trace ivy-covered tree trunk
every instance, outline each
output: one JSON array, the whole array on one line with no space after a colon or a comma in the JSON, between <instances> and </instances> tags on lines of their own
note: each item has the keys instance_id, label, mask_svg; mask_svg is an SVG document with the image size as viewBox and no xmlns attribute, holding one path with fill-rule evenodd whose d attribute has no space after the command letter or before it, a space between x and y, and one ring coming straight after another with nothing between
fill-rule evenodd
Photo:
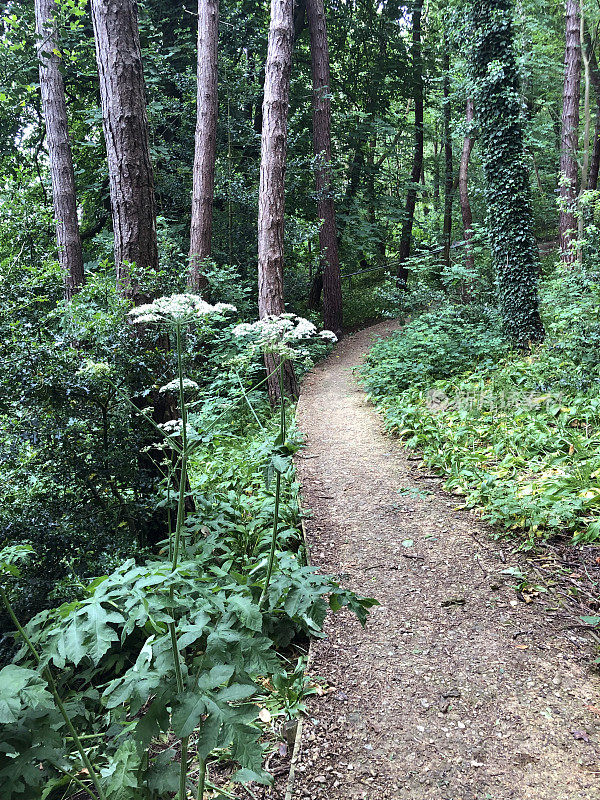
<instances>
[{"instance_id":1,"label":"ivy-covered tree trunk","mask_svg":"<svg viewBox=\"0 0 600 800\"><path fill-rule=\"evenodd\" d=\"M271 0L271 12L265 73L262 125L258 218L258 295L259 315L261 319L274 315L279 315L285 312L283 285L285 178L289 93L293 40L293 0ZM278 402L280 398L279 381L275 371L277 365L273 357L267 357L266 368L270 376L268 381L269 395L272 402ZM291 361L285 364L284 390L287 395L297 398L298 386Z\"/></svg>"},{"instance_id":2,"label":"ivy-covered tree trunk","mask_svg":"<svg viewBox=\"0 0 600 800\"><path fill-rule=\"evenodd\" d=\"M117 274L117 285L123 293L138 302L144 300L140 292L139 280L145 271L158 268L154 183L150 157L144 81L137 18L137 3L133 0L92 0L91 4L107 154L114 236L115 261ZM136 277L132 279L131 264L136 264Z\"/></svg>"},{"instance_id":3,"label":"ivy-covered tree trunk","mask_svg":"<svg viewBox=\"0 0 600 800\"><path fill-rule=\"evenodd\" d=\"M399 263L397 275L399 284L406 286L408 275L406 263L411 251L411 242L418 187L422 170L424 151L424 119L423 115L424 105L423 67L421 33L422 0L415 0L412 16L412 66L413 94L415 109L413 161L410 180L404 212L404 216L399 253Z\"/></svg>"},{"instance_id":4,"label":"ivy-covered tree trunk","mask_svg":"<svg viewBox=\"0 0 600 800\"><path fill-rule=\"evenodd\" d=\"M474 117L474 107L472 98L468 97L466 102L465 123L465 133L459 169L458 182L460 205L463 224L465 245L465 266L469 269L474 269L474 258L470 241L473 235L472 226L472 215L468 190L468 169L473 143L473 138L471 130Z\"/></svg>"},{"instance_id":5,"label":"ivy-covered tree trunk","mask_svg":"<svg viewBox=\"0 0 600 800\"><path fill-rule=\"evenodd\" d=\"M566 28L561 146L559 192L561 203L559 218L559 231L562 263L570 264L577 258L573 245L577 230L576 209L578 173L578 165L577 161L581 68L580 18L578 0L566 0Z\"/></svg>"},{"instance_id":6,"label":"ivy-covered tree trunk","mask_svg":"<svg viewBox=\"0 0 600 800\"><path fill-rule=\"evenodd\" d=\"M544 331L539 313L537 287L539 267L537 246L532 232L533 224L529 179L524 161L522 124L517 66L513 47L512 0L473 0L471 10L469 66L475 89L474 101L478 111L482 159L485 182L490 240L497 277L500 307L506 332L520 346L543 339Z\"/></svg>"},{"instance_id":7,"label":"ivy-covered tree trunk","mask_svg":"<svg viewBox=\"0 0 600 800\"><path fill-rule=\"evenodd\" d=\"M315 159L315 177L319 218L321 222L319 233L323 282L323 311L324 327L339 335L342 327L342 297L337 235L333 191L331 183L331 114L330 91L330 71L326 21L323 0L307 0L306 7L310 35L313 90L313 144Z\"/></svg>"},{"instance_id":8,"label":"ivy-covered tree trunk","mask_svg":"<svg viewBox=\"0 0 600 800\"><path fill-rule=\"evenodd\" d=\"M218 39L219 5L218 0L198 0L197 104L197 109L190 237L190 266L187 283L195 292L206 288L208 282L202 271L202 263L211 253L216 144L218 106Z\"/></svg>"},{"instance_id":9,"label":"ivy-covered tree trunk","mask_svg":"<svg viewBox=\"0 0 600 800\"><path fill-rule=\"evenodd\" d=\"M56 29L55 13L58 9L55 0L35 0L36 32L42 106L46 129L59 261L63 273L65 297L68 301L84 282L83 258L77 211L76 190L71 148L69 140L67 112L63 76L61 70L61 58Z\"/></svg>"}]
</instances>

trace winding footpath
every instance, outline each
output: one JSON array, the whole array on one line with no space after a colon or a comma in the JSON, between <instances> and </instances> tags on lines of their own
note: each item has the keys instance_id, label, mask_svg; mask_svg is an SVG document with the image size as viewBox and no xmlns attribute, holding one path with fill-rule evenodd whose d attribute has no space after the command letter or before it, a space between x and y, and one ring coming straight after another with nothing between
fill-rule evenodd
<instances>
[{"instance_id":1,"label":"winding footpath","mask_svg":"<svg viewBox=\"0 0 600 800\"><path fill-rule=\"evenodd\" d=\"M312 560L322 571L338 575L345 586L380 600L364 630L346 610L328 618L327 637L313 645L312 674L324 678L331 689L311 702L303 731L293 797L338 800L594 800L600 797L600 680L591 671L592 652L589 644L541 594L531 606L517 600L506 569L517 558L491 538L489 529L466 510L456 510L456 499L440 490L438 480L427 476L402 448L382 432L381 419L368 404L352 373L375 337L389 334L396 324L390 320L350 336L305 379L297 417L307 443L297 459L305 506L313 512L306 525Z\"/></svg>"}]
</instances>

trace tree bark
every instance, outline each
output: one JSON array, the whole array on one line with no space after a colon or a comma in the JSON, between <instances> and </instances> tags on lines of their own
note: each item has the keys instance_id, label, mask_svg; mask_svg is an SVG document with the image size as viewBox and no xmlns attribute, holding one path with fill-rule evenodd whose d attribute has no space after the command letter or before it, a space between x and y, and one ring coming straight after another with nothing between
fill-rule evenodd
<instances>
[{"instance_id":1,"label":"tree bark","mask_svg":"<svg viewBox=\"0 0 600 800\"><path fill-rule=\"evenodd\" d=\"M420 178L423 160L424 140L423 109L423 70L422 59L421 26L422 0L416 0L412 16L412 44L413 86L415 109L415 121L413 162L411 174L411 182L408 189L404 215L404 220L399 251L399 264L397 276L399 284L406 286L408 275L406 261L410 254L414 215L416 204L418 182Z\"/></svg>"},{"instance_id":2,"label":"tree bark","mask_svg":"<svg viewBox=\"0 0 600 800\"><path fill-rule=\"evenodd\" d=\"M589 75L591 83L594 88L596 99L596 116L594 133L590 159L588 181L588 188L592 190L596 190L598 183L598 177L600 165L600 70L589 33L585 33L585 44L587 51L589 66Z\"/></svg>"},{"instance_id":3,"label":"tree bark","mask_svg":"<svg viewBox=\"0 0 600 800\"><path fill-rule=\"evenodd\" d=\"M84 283L83 258L77 211L76 191L72 155L69 139L67 112L63 77L60 69L61 59L55 25L55 14L57 6L54 0L35 0L36 32L42 106L45 121L48 147L59 262L63 273L65 298L69 301Z\"/></svg>"},{"instance_id":4,"label":"tree bark","mask_svg":"<svg viewBox=\"0 0 600 800\"><path fill-rule=\"evenodd\" d=\"M466 127L459 169L458 184L459 182L459 195L465 242L465 266L469 269L474 269L474 257L470 241L473 235L472 226L472 215L468 190L468 167L473 146L473 138L471 134L471 127L473 123L474 113L474 106L472 98L468 97L466 103L465 121Z\"/></svg>"},{"instance_id":5,"label":"tree bark","mask_svg":"<svg viewBox=\"0 0 600 800\"><path fill-rule=\"evenodd\" d=\"M141 293L139 280L146 270L158 268L154 182L149 150L148 125L137 16L137 4L135 0L121 0L117 3L110 0L92 0L91 4L107 154L113 224L117 286L122 293L138 302L145 299ZM136 265L136 275L132 275L132 264Z\"/></svg>"},{"instance_id":6,"label":"tree bark","mask_svg":"<svg viewBox=\"0 0 600 800\"><path fill-rule=\"evenodd\" d=\"M261 152L258 217L258 294L259 316L262 319L285 312L283 287L285 175L290 76L293 42L293 0L271 0L271 11L265 76L262 121ZM280 401L278 376L273 374L278 362L270 356L265 359L269 378L268 385L271 402ZM298 396L298 385L291 362L287 362L284 377L284 392L293 398Z\"/></svg>"},{"instance_id":7,"label":"tree bark","mask_svg":"<svg viewBox=\"0 0 600 800\"><path fill-rule=\"evenodd\" d=\"M444 124L443 128L444 144L444 209L443 232L443 259L445 268L450 266L450 254L452 230L452 211L454 195L453 180L453 154L452 149L451 126L450 81L450 58L448 37L444 34L444 48L445 46L443 89L443 118Z\"/></svg>"},{"instance_id":8,"label":"tree bark","mask_svg":"<svg viewBox=\"0 0 600 800\"><path fill-rule=\"evenodd\" d=\"M210 256L211 250L218 105L218 40L219 0L198 0L197 104L197 113L195 137L195 153L193 179L192 206L190 237L190 266L187 283L188 287L197 292L207 287L208 282L202 271L203 260Z\"/></svg>"},{"instance_id":9,"label":"tree bark","mask_svg":"<svg viewBox=\"0 0 600 800\"><path fill-rule=\"evenodd\" d=\"M323 282L323 316L325 328L331 330L337 335L341 335L342 321L342 296L335 211L331 178L331 127L330 72L326 21L323 0L307 0L306 7L310 37L312 78L313 84L313 143L315 159L315 178L319 218L321 222L319 236Z\"/></svg>"},{"instance_id":10,"label":"tree bark","mask_svg":"<svg viewBox=\"0 0 600 800\"><path fill-rule=\"evenodd\" d=\"M590 160L590 165L588 183L588 187L591 191L597 189L598 185L598 179L600 168L600 106L596 113L596 117L592 150Z\"/></svg>"},{"instance_id":11,"label":"tree bark","mask_svg":"<svg viewBox=\"0 0 600 800\"><path fill-rule=\"evenodd\" d=\"M559 234L562 260L564 264L572 264L576 257L573 247L577 227L576 210L578 167L577 160L580 90L581 62L580 21L578 0L566 0L566 45L565 49L560 171L561 180L559 190L561 201L561 207L559 215Z\"/></svg>"}]
</instances>

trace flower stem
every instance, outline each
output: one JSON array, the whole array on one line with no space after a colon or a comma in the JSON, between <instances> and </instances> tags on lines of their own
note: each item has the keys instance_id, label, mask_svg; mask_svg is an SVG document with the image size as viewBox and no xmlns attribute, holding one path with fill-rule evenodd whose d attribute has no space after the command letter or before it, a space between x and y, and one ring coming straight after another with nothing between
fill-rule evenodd
<instances>
[{"instance_id":1,"label":"flower stem","mask_svg":"<svg viewBox=\"0 0 600 800\"><path fill-rule=\"evenodd\" d=\"M81 740L71 721L64 705L60 697L49 665L42 667L42 672L47 682L54 699L80 755L83 763L89 774L100 800L107 800L93 766L86 753ZM15 614L4 587L0 586L0 595L10 617L26 645L37 665L41 667L41 659L36 649Z\"/></svg>"},{"instance_id":2,"label":"flower stem","mask_svg":"<svg viewBox=\"0 0 600 800\"><path fill-rule=\"evenodd\" d=\"M259 602L259 609L262 610L270 583L273 569L277 540L281 486L281 473L277 471L276 478L275 503L272 534L270 551L264 587L261 594ZM283 389L283 371L285 360L281 358L279 366L279 381L281 406L280 419L280 441L284 445L286 432L285 405L285 399Z\"/></svg>"},{"instance_id":3,"label":"flower stem","mask_svg":"<svg viewBox=\"0 0 600 800\"><path fill-rule=\"evenodd\" d=\"M187 411L185 399L182 351L181 324L177 323L175 327L176 335L177 362L179 389L179 399L182 422L182 440L179 482L179 491L175 535L172 552L172 571L177 570L181 546L182 531L185 520L185 505L187 481L188 448L187 439ZM180 656L177 641L175 622L171 622L169 626L178 693L183 693L184 687ZM181 753L178 800L186 800L186 789L188 750L189 736L181 739ZM171 588L171 599L173 599L173 589Z\"/></svg>"},{"instance_id":4,"label":"flower stem","mask_svg":"<svg viewBox=\"0 0 600 800\"><path fill-rule=\"evenodd\" d=\"M189 737L184 737L181 742L181 759L179 781L179 785L178 800L186 800L187 791L186 790L187 768L188 754L188 747Z\"/></svg>"},{"instance_id":5,"label":"flower stem","mask_svg":"<svg viewBox=\"0 0 600 800\"><path fill-rule=\"evenodd\" d=\"M199 766L199 774L197 792L197 800L204 800L204 794L206 774L206 759L198 758Z\"/></svg>"}]
</instances>

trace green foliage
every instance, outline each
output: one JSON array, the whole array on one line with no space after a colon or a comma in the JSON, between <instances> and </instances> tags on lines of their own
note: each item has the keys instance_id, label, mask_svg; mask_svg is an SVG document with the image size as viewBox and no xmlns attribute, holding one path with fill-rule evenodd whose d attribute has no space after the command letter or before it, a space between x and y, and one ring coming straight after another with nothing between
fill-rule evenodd
<instances>
[{"instance_id":1,"label":"green foliage","mask_svg":"<svg viewBox=\"0 0 600 800\"><path fill-rule=\"evenodd\" d=\"M542 340L544 333L538 311L537 288L538 255L533 233L533 222L528 175L524 165L523 140L518 73L513 46L512 18L513 0L472 0L469 35L471 49L469 62L477 111L488 207L488 220L492 253L498 279L499 301L506 332L520 345Z\"/></svg>"},{"instance_id":2,"label":"green foliage","mask_svg":"<svg viewBox=\"0 0 600 800\"><path fill-rule=\"evenodd\" d=\"M270 409L262 422L244 385L248 375L239 378L240 390L217 417L200 408L189 422L186 392L200 387L184 375L184 362L194 367L195 355L205 342L218 338L224 311L194 297L178 295L129 311L129 320L143 325L147 337L155 324L175 340L175 379L160 391L177 387L180 422L160 426L142 409L138 415L161 439L149 448L164 455L164 498L158 507L176 520L163 550L144 560L129 559L80 589L78 598L35 616L22 629L9 597L22 590L22 574L35 550L32 545L9 545L0 552L0 593L21 647L0 674L0 717L4 724L0 776L7 798L37 798L42 787L62 787L67 797L83 789L100 800L157 800L161 793L175 791L185 798L190 741L203 764L217 750L240 768L233 780L269 782L263 767L263 729L257 724L260 681L269 681L283 697L288 715L301 712L304 684L296 668L288 679L281 654L300 636L321 636L327 609L351 608L363 624L373 600L358 597L301 562L298 498L291 457L296 445L288 435L285 405L281 405L276 436ZM134 405L114 380L114 366L89 360L78 373L91 391ZM245 402L256 424L255 435L240 436L239 407ZM163 738L179 743L180 765L173 764L173 750L156 745ZM188 464L193 460L197 486L188 493ZM232 444L238 442L238 466L231 460ZM195 513L186 514L189 499L194 501ZM247 363L238 345L237 361ZM287 351L297 344L290 333ZM277 475L274 490L269 476L272 471ZM229 332L230 345L241 335ZM250 365L256 351L249 346Z\"/></svg>"},{"instance_id":3,"label":"green foliage","mask_svg":"<svg viewBox=\"0 0 600 800\"><path fill-rule=\"evenodd\" d=\"M435 380L460 374L471 369L473 365L479 363L488 364L508 350L508 345L501 331L497 313L492 308L446 305L437 310L422 314L402 328L376 344L368 354L363 372L367 389L370 395L376 397L382 395L393 397L410 388L432 385Z\"/></svg>"},{"instance_id":4,"label":"green foliage","mask_svg":"<svg viewBox=\"0 0 600 800\"><path fill-rule=\"evenodd\" d=\"M566 274L558 269L543 287L543 309L548 336L546 342L529 356L512 354L490 325L475 330L464 315L449 314L441 324L431 313L418 318L395 337L376 344L368 358L363 376L370 396L384 411L388 428L403 439L409 447L421 450L427 466L445 476L445 487L463 498L466 505L480 509L486 519L525 536L524 543L570 531L576 541L592 541L600 538L600 400L598 396L600 361L595 343L598 333L599 286L595 273L573 270ZM418 350L423 338L427 347Z\"/></svg>"}]
</instances>

